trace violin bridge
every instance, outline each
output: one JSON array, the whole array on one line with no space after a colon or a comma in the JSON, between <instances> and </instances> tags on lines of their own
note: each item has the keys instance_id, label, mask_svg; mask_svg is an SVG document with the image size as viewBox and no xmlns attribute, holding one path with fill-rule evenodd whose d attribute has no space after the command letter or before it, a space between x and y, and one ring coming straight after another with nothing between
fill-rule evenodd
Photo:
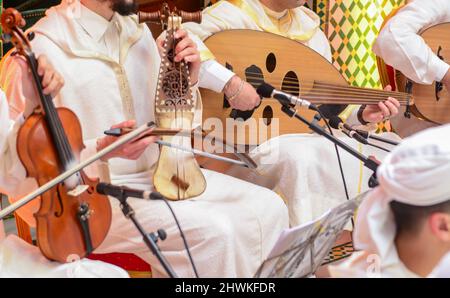
<instances>
[{"instance_id":1,"label":"violin bridge","mask_svg":"<svg viewBox=\"0 0 450 298\"><path fill-rule=\"evenodd\" d=\"M69 195L73 197L77 197L81 195L83 193L88 190L89 186L87 185L78 185L78 186L68 192L68 196Z\"/></svg>"},{"instance_id":2,"label":"violin bridge","mask_svg":"<svg viewBox=\"0 0 450 298\"><path fill-rule=\"evenodd\" d=\"M174 175L173 177L172 175L171 182L173 183L178 187L184 191L187 191L188 187L189 189L189 184L178 177L179 176Z\"/></svg>"}]
</instances>

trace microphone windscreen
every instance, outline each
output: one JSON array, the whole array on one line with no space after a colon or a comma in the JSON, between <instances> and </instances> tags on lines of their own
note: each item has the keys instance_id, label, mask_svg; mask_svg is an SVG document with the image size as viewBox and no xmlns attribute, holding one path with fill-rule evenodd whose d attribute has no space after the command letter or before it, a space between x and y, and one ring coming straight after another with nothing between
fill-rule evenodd
<instances>
[{"instance_id":1,"label":"microphone windscreen","mask_svg":"<svg viewBox=\"0 0 450 298\"><path fill-rule=\"evenodd\" d=\"M339 129L339 124L343 122L338 116L333 116L329 118L329 124L332 128L337 129Z\"/></svg>"},{"instance_id":2,"label":"microphone windscreen","mask_svg":"<svg viewBox=\"0 0 450 298\"><path fill-rule=\"evenodd\" d=\"M259 95L264 98L271 98L272 96L272 94L275 88L272 86L266 83L262 83L256 90L258 94Z\"/></svg>"}]
</instances>

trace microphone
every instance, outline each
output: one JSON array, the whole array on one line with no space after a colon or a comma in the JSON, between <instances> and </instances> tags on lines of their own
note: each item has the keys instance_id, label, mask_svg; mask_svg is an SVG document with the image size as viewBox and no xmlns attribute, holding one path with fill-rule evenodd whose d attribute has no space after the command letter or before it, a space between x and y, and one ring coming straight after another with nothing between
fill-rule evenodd
<instances>
[{"instance_id":1,"label":"microphone","mask_svg":"<svg viewBox=\"0 0 450 298\"><path fill-rule=\"evenodd\" d=\"M125 198L130 197L142 199L147 200L156 200L163 199L162 195L156 192L154 192L139 190L123 186L118 186L107 183L98 183L96 189L97 193L110 196L117 198Z\"/></svg>"},{"instance_id":2,"label":"microphone","mask_svg":"<svg viewBox=\"0 0 450 298\"><path fill-rule=\"evenodd\" d=\"M399 142L394 141L375 135L370 132L368 132L363 130L355 129L356 132L366 139L371 139L379 141L385 143L395 146L399 145Z\"/></svg>"},{"instance_id":3,"label":"microphone","mask_svg":"<svg viewBox=\"0 0 450 298\"><path fill-rule=\"evenodd\" d=\"M318 111L317 107L315 105L308 101L295 96L276 89L271 85L264 82L256 90L259 95L264 98L273 98L278 100L281 104L286 105L291 105L308 108L308 109Z\"/></svg>"},{"instance_id":4,"label":"microphone","mask_svg":"<svg viewBox=\"0 0 450 298\"><path fill-rule=\"evenodd\" d=\"M329 118L329 124L332 128L340 130L348 136L363 144L368 145L369 145L369 143L366 139L353 129L347 124L342 121L338 116L334 116Z\"/></svg>"}]
</instances>

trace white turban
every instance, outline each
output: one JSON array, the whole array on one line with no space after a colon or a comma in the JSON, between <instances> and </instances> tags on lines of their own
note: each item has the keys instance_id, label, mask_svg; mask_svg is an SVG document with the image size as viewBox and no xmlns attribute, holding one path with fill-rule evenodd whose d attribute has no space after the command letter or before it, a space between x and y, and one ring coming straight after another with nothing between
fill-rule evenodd
<instances>
[{"instance_id":1,"label":"white turban","mask_svg":"<svg viewBox=\"0 0 450 298\"><path fill-rule=\"evenodd\" d=\"M389 154L377 171L379 186L371 192L361 205L358 212L355 228L354 237L355 248L379 255L381 263L381 269L400 263L394 243L396 231L396 227L389 203L394 200L406 204L418 206L429 206L445 202L450 199L450 124L436 128L429 129L406 139Z\"/></svg>"}]
</instances>

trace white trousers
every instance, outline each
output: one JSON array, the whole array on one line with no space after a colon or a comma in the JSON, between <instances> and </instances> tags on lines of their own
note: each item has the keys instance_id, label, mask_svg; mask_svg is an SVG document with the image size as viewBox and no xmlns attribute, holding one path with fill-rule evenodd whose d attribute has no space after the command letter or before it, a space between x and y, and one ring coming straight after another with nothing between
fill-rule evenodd
<instances>
[{"instance_id":1,"label":"white trousers","mask_svg":"<svg viewBox=\"0 0 450 298\"><path fill-rule=\"evenodd\" d=\"M282 230L288 227L288 213L286 205L280 197L270 190L235 178L207 170L203 170L207 183L207 190L200 196L193 199L170 203L176 214L183 230L200 277L252 277L272 248ZM136 217L148 233L163 228L167 233L167 239L159 242L160 249L179 277L195 277L176 224L167 206L161 201L146 201L135 199L127 200L136 212ZM145 245L140 235L130 220L126 219L122 213L116 200L111 199L113 210L113 220L109 234L103 243L95 252L100 253L116 252L133 253L150 263L152 267L153 276L158 277L167 276L163 268Z\"/></svg>"}]
</instances>

